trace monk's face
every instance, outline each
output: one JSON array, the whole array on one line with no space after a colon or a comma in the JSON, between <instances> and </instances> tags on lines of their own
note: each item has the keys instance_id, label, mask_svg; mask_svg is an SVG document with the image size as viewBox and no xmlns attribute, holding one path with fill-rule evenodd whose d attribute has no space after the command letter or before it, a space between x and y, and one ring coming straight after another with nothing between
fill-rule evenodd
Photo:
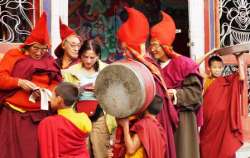
<instances>
[{"instance_id":1,"label":"monk's face","mask_svg":"<svg viewBox=\"0 0 250 158\"><path fill-rule=\"evenodd\" d=\"M60 108L63 100L62 97L58 96L57 96L55 91L52 92L52 98L51 96L50 103L51 109L56 110Z\"/></svg>"},{"instance_id":2,"label":"monk's face","mask_svg":"<svg viewBox=\"0 0 250 158\"><path fill-rule=\"evenodd\" d=\"M78 57L78 52L81 46L81 42L79 38L77 36L73 35L68 37L64 40L64 41L62 45L62 47L64 50L64 55L72 59L77 59Z\"/></svg>"},{"instance_id":3,"label":"monk's face","mask_svg":"<svg viewBox=\"0 0 250 158\"><path fill-rule=\"evenodd\" d=\"M163 60L167 57L162 47L158 41L156 40L152 40L150 43L149 51L154 58L161 61L165 61Z\"/></svg>"},{"instance_id":4,"label":"monk's face","mask_svg":"<svg viewBox=\"0 0 250 158\"><path fill-rule=\"evenodd\" d=\"M213 61L211 64L210 69L211 75L214 77L219 77L223 74L222 73L224 66L222 62L220 61Z\"/></svg>"},{"instance_id":5,"label":"monk's face","mask_svg":"<svg viewBox=\"0 0 250 158\"><path fill-rule=\"evenodd\" d=\"M94 68L94 64L98 61L98 56L96 52L92 50L86 50L81 56L81 60L83 65L85 69L89 70L93 68Z\"/></svg>"},{"instance_id":6,"label":"monk's face","mask_svg":"<svg viewBox=\"0 0 250 158\"><path fill-rule=\"evenodd\" d=\"M33 44L31 47L30 47L26 53L28 55L32 58L36 60L40 60L44 55L46 53L48 53L48 47L46 45L42 45L38 43Z\"/></svg>"},{"instance_id":7,"label":"monk's face","mask_svg":"<svg viewBox=\"0 0 250 158\"><path fill-rule=\"evenodd\" d=\"M120 47L122 51L124 56L128 58L133 59L133 57L131 53L128 48L127 44L124 42L120 42Z\"/></svg>"}]
</instances>

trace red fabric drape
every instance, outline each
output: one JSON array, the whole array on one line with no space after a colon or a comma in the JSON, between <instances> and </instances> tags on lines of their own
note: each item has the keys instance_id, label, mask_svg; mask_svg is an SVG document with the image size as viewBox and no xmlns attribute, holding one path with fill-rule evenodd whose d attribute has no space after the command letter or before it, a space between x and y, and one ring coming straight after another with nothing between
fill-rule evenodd
<instances>
[{"instance_id":1,"label":"red fabric drape","mask_svg":"<svg viewBox=\"0 0 250 158\"><path fill-rule=\"evenodd\" d=\"M242 83L239 79L239 74L234 74L227 77L221 77L216 79L208 88L204 95L204 101L203 105L204 109L204 124L201 129L200 136L201 142L200 146L201 150L201 158L234 158L236 150L240 148L242 144L241 122L240 119L240 96L242 89Z\"/></svg>"},{"instance_id":2,"label":"red fabric drape","mask_svg":"<svg viewBox=\"0 0 250 158\"><path fill-rule=\"evenodd\" d=\"M69 121L63 117L58 115L56 116L51 116L46 118L40 123L38 128L38 132L40 151L41 158L57 158L61 157L68 158L89 158L89 154L86 145L86 140L87 134L81 131L74 125Z\"/></svg>"}]
</instances>

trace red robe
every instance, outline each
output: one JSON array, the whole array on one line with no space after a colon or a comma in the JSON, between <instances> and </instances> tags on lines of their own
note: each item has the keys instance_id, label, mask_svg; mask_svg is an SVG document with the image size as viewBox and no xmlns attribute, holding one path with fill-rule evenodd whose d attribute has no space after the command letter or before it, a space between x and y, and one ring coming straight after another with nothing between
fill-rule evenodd
<instances>
[{"instance_id":1,"label":"red robe","mask_svg":"<svg viewBox=\"0 0 250 158\"><path fill-rule=\"evenodd\" d=\"M48 115L46 111L40 111L40 102L33 103L28 100L30 93L23 90L18 86L18 79L20 78L29 80L41 87L49 89L52 91L57 84L61 81L61 77L59 69L56 66L53 57L46 53L40 60L35 60L30 57L26 55L19 48L15 48L8 51L3 58L0 63L0 130L0 147L1 151L0 154L0 158L17 158L15 157L23 158L34 158L38 157L38 150L37 127L39 122ZM1 103L6 102L10 103L16 107L26 110L26 113L21 113Z\"/></svg>"},{"instance_id":2,"label":"red robe","mask_svg":"<svg viewBox=\"0 0 250 158\"><path fill-rule=\"evenodd\" d=\"M172 103L165 96L166 93L160 79L155 75L153 74L154 79L156 84L156 91L157 95L161 96L163 100L163 104L164 104L161 111L158 115L157 118L161 124L164 130L164 132L166 136L166 147L165 158L176 158L176 151L174 141L174 133L173 128L177 126L178 120L177 112L176 111ZM124 144L123 131L121 127L116 128L116 134L115 143L113 148L114 158L119 158L125 155L125 148ZM145 57L146 60L156 66L158 66L156 62L150 57Z\"/></svg>"},{"instance_id":3,"label":"red robe","mask_svg":"<svg viewBox=\"0 0 250 158\"><path fill-rule=\"evenodd\" d=\"M48 54L44 55L43 59L37 60L33 59L28 56L24 55L24 53L19 49L13 49L6 53L4 57L0 63L0 101L4 101L12 104L20 108L24 109L28 111L36 111L40 110L40 102L33 103L28 100L30 93L23 90L18 86L18 79L24 79L32 81L35 84L40 87L48 89L52 91L57 84L61 81L61 76L59 68L56 65L55 61L52 56Z\"/></svg>"},{"instance_id":4,"label":"red robe","mask_svg":"<svg viewBox=\"0 0 250 158\"><path fill-rule=\"evenodd\" d=\"M159 122L155 119L151 118L151 117L146 115L141 119L136 122L131 128L130 131L134 132L138 135L143 146L146 152L146 158L165 158L166 146L166 135L162 127Z\"/></svg>"},{"instance_id":5,"label":"red robe","mask_svg":"<svg viewBox=\"0 0 250 158\"><path fill-rule=\"evenodd\" d=\"M235 152L239 149L242 144L242 138L240 118L240 96L242 88L242 84L237 73L229 76L217 78L207 89L204 94L204 101L203 105L204 109L204 123L201 129L200 134L200 140L201 158L234 158Z\"/></svg>"},{"instance_id":6,"label":"red robe","mask_svg":"<svg viewBox=\"0 0 250 158\"><path fill-rule=\"evenodd\" d=\"M89 158L89 154L86 145L86 141L87 133L84 133L68 120L62 116L58 115L54 115L56 116L50 116L46 118L40 123L38 128L38 132L40 151L41 158Z\"/></svg>"},{"instance_id":7,"label":"red robe","mask_svg":"<svg viewBox=\"0 0 250 158\"><path fill-rule=\"evenodd\" d=\"M178 121L178 116L174 106L171 101L167 99L165 94L166 94L165 90L161 81L156 75L153 75L156 85L156 91L157 95L161 96L163 100L163 106L160 112L159 114L158 112L157 118L161 124L165 132L166 136L166 153L165 158L176 158L176 151L174 139L174 129L177 125ZM146 60L157 66L158 66L152 58L147 57Z\"/></svg>"}]
</instances>

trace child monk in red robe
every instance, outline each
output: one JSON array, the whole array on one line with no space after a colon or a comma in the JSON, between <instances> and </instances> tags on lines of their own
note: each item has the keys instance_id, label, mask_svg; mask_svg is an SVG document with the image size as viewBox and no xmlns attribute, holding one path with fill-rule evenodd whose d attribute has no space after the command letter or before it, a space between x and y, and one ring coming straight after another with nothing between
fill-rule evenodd
<instances>
[{"instance_id":1,"label":"child monk in red robe","mask_svg":"<svg viewBox=\"0 0 250 158\"><path fill-rule=\"evenodd\" d=\"M242 137L240 115L240 102L243 83L241 80L243 80L241 73L240 73L236 72L231 75L223 77L221 73L223 69L223 63L222 59L218 56L212 56L208 62L211 75L208 76L205 82L204 97L203 108L204 106L204 123L201 128L200 135L200 144L201 158L235 158L235 152L239 149L242 144ZM242 60L242 56L237 57L238 61ZM239 67L240 72L241 72L241 64Z\"/></svg>"},{"instance_id":2,"label":"child monk in red robe","mask_svg":"<svg viewBox=\"0 0 250 158\"><path fill-rule=\"evenodd\" d=\"M211 56L208 61L208 68L210 72L211 73L207 76L205 76L204 87L204 91L206 91L206 90L212 83L215 79L222 76L222 72L224 67L224 64L222 58L216 55L212 56Z\"/></svg>"},{"instance_id":3,"label":"child monk in red robe","mask_svg":"<svg viewBox=\"0 0 250 158\"><path fill-rule=\"evenodd\" d=\"M64 82L57 86L53 95L51 99L51 108L56 109L58 114L53 116L49 116L40 123L38 129L38 133L40 149L40 154L41 158L55 158L64 157L85 158L89 158L89 154L86 145L86 139L92 127L91 122L86 113L76 113L72 107L77 101L79 92L77 87L70 83Z\"/></svg>"},{"instance_id":4,"label":"child monk in red robe","mask_svg":"<svg viewBox=\"0 0 250 158\"><path fill-rule=\"evenodd\" d=\"M129 127L129 118L120 119L119 118L118 123L123 129L125 146L126 150L125 158L163 158L165 157L166 147L166 133L165 133L163 128L159 122L156 118L156 116L160 111L163 105L163 101L162 98L156 95L155 97L147 109L144 113L142 117L135 121L131 127ZM109 156L112 157L112 153L109 153Z\"/></svg>"}]
</instances>

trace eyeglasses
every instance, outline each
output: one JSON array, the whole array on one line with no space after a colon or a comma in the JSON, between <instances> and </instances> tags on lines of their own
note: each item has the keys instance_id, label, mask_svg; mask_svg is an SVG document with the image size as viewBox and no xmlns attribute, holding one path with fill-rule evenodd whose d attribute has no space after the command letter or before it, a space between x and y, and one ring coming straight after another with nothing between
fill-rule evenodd
<instances>
[{"instance_id":1,"label":"eyeglasses","mask_svg":"<svg viewBox=\"0 0 250 158\"><path fill-rule=\"evenodd\" d=\"M35 51L39 51L40 50L42 52L48 52L48 48L43 48L36 46L32 46L32 49Z\"/></svg>"},{"instance_id":2,"label":"eyeglasses","mask_svg":"<svg viewBox=\"0 0 250 158\"><path fill-rule=\"evenodd\" d=\"M69 42L70 41L66 40L64 41L66 42L71 46L69 47L76 48L80 48L81 47L81 43L77 43L77 44Z\"/></svg>"},{"instance_id":3,"label":"eyeglasses","mask_svg":"<svg viewBox=\"0 0 250 158\"><path fill-rule=\"evenodd\" d=\"M149 49L151 51L158 51L162 50L162 46L159 44L150 44Z\"/></svg>"}]
</instances>

